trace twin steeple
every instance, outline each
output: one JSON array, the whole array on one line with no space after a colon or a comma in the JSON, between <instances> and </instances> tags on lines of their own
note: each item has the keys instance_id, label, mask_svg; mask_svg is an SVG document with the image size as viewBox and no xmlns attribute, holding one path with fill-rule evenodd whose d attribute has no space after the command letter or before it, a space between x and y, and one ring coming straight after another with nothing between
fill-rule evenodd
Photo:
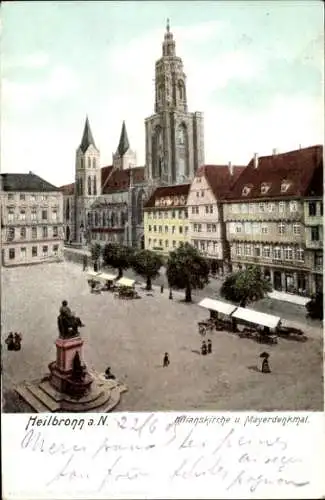
<instances>
[{"instance_id":1,"label":"twin steeple","mask_svg":"<svg viewBox=\"0 0 325 500\"><path fill-rule=\"evenodd\" d=\"M84 128L84 130L80 146L81 151L84 153L86 152L90 145L92 145L97 149L94 141L89 122L88 116L86 116L86 120Z\"/></svg>"},{"instance_id":2,"label":"twin steeple","mask_svg":"<svg viewBox=\"0 0 325 500\"><path fill-rule=\"evenodd\" d=\"M123 121L120 138L117 150L117 154L118 153L120 157L123 157L128 150L130 149L130 145L129 142L126 127L124 119Z\"/></svg>"}]
</instances>

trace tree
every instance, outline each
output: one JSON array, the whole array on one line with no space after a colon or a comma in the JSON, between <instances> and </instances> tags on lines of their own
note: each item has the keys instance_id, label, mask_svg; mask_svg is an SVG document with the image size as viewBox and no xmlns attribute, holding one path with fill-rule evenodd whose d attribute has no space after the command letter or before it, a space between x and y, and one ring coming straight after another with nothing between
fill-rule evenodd
<instances>
[{"instance_id":1,"label":"tree","mask_svg":"<svg viewBox=\"0 0 325 500\"><path fill-rule=\"evenodd\" d=\"M272 291L272 288L270 283L262 274L259 268L255 266L250 266L244 270L233 273L225 279L220 291L221 295L227 300L234 302L238 302L241 307L245 307L250 302L262 299L266 293Z\"/></svg>"},{"instance_id":2,"label":"tree","mask_svg":"<svg viewBox=\"0 0 325 500\"><path fill-rule=\"evenodd\" d=\"M118 274L117 279L120 279L123 275L123 270L127 269L132 266L134 253L132 249L129 247L115 243L109 243L104 246L103 252L103 261L106 266L112 267L118 270Z\"/></svg>"},{"instance_id":3,"label":"tree","mask_svg":"<svg viewBox=\"0 0 325 500\"><path fill-rule=\"evenodd\" d=\"M144 278L146 278L146 290L152 290L152 279L156 278L159 274L159 271L163 264L161 256L154 252L149 250L141 250L135 254L132 265L133 270L138 274Z\"/></svg>"},{"instance_id":4,"label":"tree","mask_svg":"<svg viewBox=\"0 0 325 500\"><path fill-rule=\"evenodd\" d=\"M205 285L209 282L209 265L205 258L202 257L197 249L188 243L182 243L179 248L171 252L167 264L167 276L170 287L181 289L185 289L185 302L191 302L192 300L191 293L193 289L203 289Z\"/></svg>"},{"instance_id":5,"label":"tree","mask_svg":"<svg viewBox=\"0 0 325 500\"><path fill-rule=\"evenodd\" d=\"M94 243L91 247L91 256L94 266L98 267L98 261L101 255L102 249L101 250L101 245L98 243Z\"/></svg>"}]
</instances>

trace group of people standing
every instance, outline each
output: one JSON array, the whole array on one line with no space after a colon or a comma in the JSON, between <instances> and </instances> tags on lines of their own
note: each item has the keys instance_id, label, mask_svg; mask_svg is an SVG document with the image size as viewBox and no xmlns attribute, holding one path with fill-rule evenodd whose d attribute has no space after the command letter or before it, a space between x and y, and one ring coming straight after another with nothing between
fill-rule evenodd
<instances>
[{"instance_id":1,"label":"group of people standing","mask_svg":"<svg viewBox=\"0 0 325 500\"><path fill-rule=\"evenodd\" d=\"M202 355L206 355L212 353L212 342L209 338L206 343L203 339L201 347L201 353Z\"/></svg>"},{"instance_id":2,"label":"group of people standing","mask_svg":"<svg viewBox=\"0 0 325 500\"><path fill-rule=\"evenodd\" d=\"M21 350L21 345L22 337L21 333L15 332L13 335L13 332L10 332L5 342L7 345L8 352L9 351L17 351Z\"/></svg>"}]
</instances>

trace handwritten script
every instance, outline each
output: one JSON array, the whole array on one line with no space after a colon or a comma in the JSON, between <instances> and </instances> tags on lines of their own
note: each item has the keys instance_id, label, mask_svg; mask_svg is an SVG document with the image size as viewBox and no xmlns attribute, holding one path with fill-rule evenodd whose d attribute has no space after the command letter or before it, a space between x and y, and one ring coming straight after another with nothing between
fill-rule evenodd
<instances>
[{"instance_id":1,"label":"handwritten script","mask_svg":"<svg viewBox=\"0 0 325 500\"><path fill-rule=\"evenodd\" d=\"M157 481L171 489L175 486L179 489L186 483L193 485L211 484L215 490L227 492L259 493L271 487L275 487L287 490L301 489L310 484L309 477L304 474L303 450L297 454L297 447L286 437L286 431L280 428L264 430L260 427L249 432L241 426L232 421L224 425L207 427L189 424L179 425L172 419L164 415L154 414L135 416L131 414L126 415L112 414L106 417L110 425L95 425L90 428L76 429L72 432L54 432L52 427L27 426L20 444L21 451L31 460L34 456L41 457L42 462L46 461L47 465L43 480L45 489L54 490L59 486L66 491L73 491L77 489L86 493L104 493L119 488L136 489L136 484L144 490L147 483Z\"/></svg>"}]
</instances>

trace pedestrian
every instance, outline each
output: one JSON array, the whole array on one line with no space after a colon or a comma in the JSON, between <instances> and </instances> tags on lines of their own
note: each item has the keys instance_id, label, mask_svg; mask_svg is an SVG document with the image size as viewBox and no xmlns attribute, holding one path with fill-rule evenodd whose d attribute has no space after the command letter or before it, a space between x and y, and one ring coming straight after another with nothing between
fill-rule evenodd
<instances>
[{"instance_id":1,"label":"pedestrian","mask_svg":"<svg viewBox=\"0 0 325 500\"><path fill-rule=\"evenodd\" d=\"M21 350L21 345L22 335L19 333L15 332L14 337L14 346L13 350L17 351Z\"/></svg>"},{"instance_id":2,"label":"pedestrian","mask_svg":"<svg viewBox=\"0 0 325 500\"><path fill-rule=\"evenodd\" d=\"M205 341L202 341L201 352L202 355L207 355L207 346Z\"/></svg>"},{"instance_id":3,"label":"pedestrian","mask_svg":"<svg viewBox=\"0 0 325 500\"><path fill-rule=\"evenodd\" d=\"M169 294L169 299L172 300L173 298L172 289L170 289Z\"/></svg>"},{"instance_id":4,"label":"pedestrian","mask_svg":"<svg viewBox=\"0 0 325 500\"><path fill-rule=\"evenodd\" d=\"M12 332L10 332L5 342L7 345L8 352L9 351L14 350L14 336Z\"/></svg>"},{"instance_id":5,"label":"pedestrian","mask_svg":"<svg viewBox=\"0 0 325 500\"><path fill-rule=\"evenodd\" d=\"M108 379L116 379L115 374L114 376L111 372L111 367L107 367L107 369L105 371L105 378Z\"/></svg>"},{"instance_id":6,"label":"pedestrian","mask_svg":"<svg viewBox=\"0 0 325 500\"><path fill-rule=\"evenodd\" d=\"M94 272L98 272L98 265L97 261L94 261L93 268Z\"/></svg>"},{"instance_id":7,"label":"pedestrian","mask_svg":"<svg viewBox=\"0 0 325 500\"><path fill-rule=\"evenodd\" d=\"M263 358L262 367L261 369L262 373L271 373L271 371L268 359L269 359L270 355L266 352L263 352L260 356L260 358Z\"/></svg>"},{"instance_id":8,"label":"pedestrian","mask_svg":"<svg viewBox=\"0 0 325 500\"><path fill-rule=\"evenodd\" d=\"M208 338L207 345L207 351L208 353L212 353L212 341L209 339Z\"/></svg>"},{"instance_id":9,"label":"pedestrian","mask_svg":"<svg viewBox=\"0 0 325 500\"><path fill-rule=\"evenodd\" d=\"M88 258L87 260L87 255L84 255L83 258L83 271L86 271L88 266L88 261L87 263Z\"/></svg>"},{"instance_id":10,"label":"pedestrian","mask_svg":"<svg viewBox=\"0 0 325 500\"><path fill-rule=\"evenodd\" d=\"M163 360L163 367L168 367L170 363L169 356L170 355L166 352L165 352Z\"/></svg>"},{"instance_id":11,"label":"pedestrian","mask_svg":"<svg viewBox=\"0 0 325 500\"><path fill-rule=\"evenodd\" d=\"M162 284L160 288L161 294L164 292L164 285Z\"/></svg>"}]
</instances>

